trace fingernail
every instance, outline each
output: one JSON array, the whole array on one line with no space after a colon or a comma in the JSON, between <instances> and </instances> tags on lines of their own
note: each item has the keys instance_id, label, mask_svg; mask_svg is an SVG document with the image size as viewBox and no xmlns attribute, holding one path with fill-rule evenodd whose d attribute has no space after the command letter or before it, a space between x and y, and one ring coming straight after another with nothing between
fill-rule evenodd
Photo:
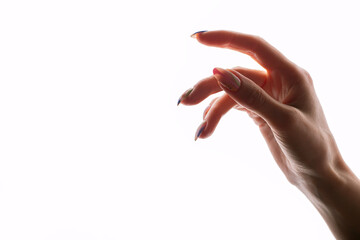
<instances>
[{"instance_id":1,"label":"fingernail","mask_svg":"<svg viewBox=\"0 0 360 240\"><path fill-rule=\"evenodd\" d=\"M193 90L193 88L189 88L191 89L186 90L180 97L178 100L177 105L179 105L183 99L184 99L190 95Z\"/></svg>"},{"instance_id":2,"label":"fingernail","mask_svg":"<svg viewBox=\"0 0 360 240\"><path fill-rule=\"evenodd\" d=\"M214 67L213 72L216 78L216 75L220 75L221 76L217 77L218 82L224 87L231 91L236 91L239 89L241 82L239 78L237 77L232 73L231 72L221 68L215 68Z\"/></svg>"},{"instance_id":3,"label":"fingernail","mask_svg":"<svg viewBox=\"0 0 360 240\"><path fill-rule=\"evenodd\" d=\"M192 38L196 38L197 34L203 33L208 31L206 30L203 31L198 31L192 34L191 36Z\"/></svg>"},{"instance_id":4,"label":"fingernail","mask_svg":"<svg viewBox=\"0 0 360 240\"><path fill-rule=\"evenodd\" d=\"M195 141L200 137L205 128L207 124L207 123L205 120L198 128L195 135Z\"/></svg>"}]
</instances>

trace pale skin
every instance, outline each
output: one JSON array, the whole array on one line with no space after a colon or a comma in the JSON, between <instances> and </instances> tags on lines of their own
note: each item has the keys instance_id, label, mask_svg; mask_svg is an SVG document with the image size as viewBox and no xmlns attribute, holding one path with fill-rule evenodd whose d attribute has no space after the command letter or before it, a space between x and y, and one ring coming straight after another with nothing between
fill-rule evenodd
<instances>
[{"instance_id":1,"label":"pale skin","mask_svg":"<svg viewBox=\"0 0 360 240\"><path fill-rule=\"evenodd\" d=\"M290 183L294 185L305 194L322 216L332 232L337 239L360 239L360 181L346 164L341 155L329 128L320 103L316 95L311 77L306 71L289 60L276 49L260 37L228 31L210 31L197 33L193 35L200 43L208 46L231 49L249 55L263 67L265 71L249 69L239 67L228 69L215 68L212 76L207 77L195 84L191 91L186 91L180 98L179 103L186 105L195 105L215 93L223 91L223 95L213 100L204 112L204 122L200 125L196 134L196 138L207 138L213 133L222 116L233 108L247 112L258 126L276 162Z\"/></svg>"}]
</instances>

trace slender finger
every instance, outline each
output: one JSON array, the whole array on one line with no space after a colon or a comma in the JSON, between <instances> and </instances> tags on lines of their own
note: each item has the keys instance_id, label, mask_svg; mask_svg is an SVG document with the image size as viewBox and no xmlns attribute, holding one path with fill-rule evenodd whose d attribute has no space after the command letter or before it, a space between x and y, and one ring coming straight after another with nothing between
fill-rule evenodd
<instances>
[{"instance_id":1,"label":"slender finger","mask_svg":"<svg viewBox=\"0 0 360 240\"><path fill-rule=\"evenodd\" d=\"M265 120L270 126L280 129L289 121L292 121L293 113L289 107L277 101L269 95L261 88L255 84L249 79L239 73L235 71L230 71L218 68L215 68L214 71L215 76L221 85L223 89L233 100L243 106L247 109L255 113Z\"/></svg>"},{"instance_id":2,"label":"slender finger","mask_svg":"<svg viewBox=\"0 0 360 240\"><path fill-rule=\"evenodd\" d=\"M191 88L184 92L180 97L177 104L181 103L185 105L195 105L201 102L209 96L218 92L222 90L213 75L208 77L201 80Z\"/></svg>"},{"instance_id":3,"label":"slender finger","mask_svg":"<svg viewBox=\"0 0 360 240\"><path fill-rule=\"evenodd\" d=\"M215 98L214 98L206 108L203 113L203 120L204 120L206 116L213 104L217 101L219 97Z\"/></svg>"},{"instance_id":4,"label":"slender finger","mask_svg":"<svg viewBox=\"0 0 360 240\"><path fill-rule=\"evenodd\" d=\"M213 75L199 81L193 88L189 89L182 94L178 100L178 104L183 103L181 104L188 105L194 105L199 103L211 95L218 92L222 90L217 81ZM234 70L249 78L261 87L265 84L267 77L267 73L264 71L257 70L244 68L240 67L235 67Z\"/></svg>"},{"instance_id":5,"label":"slender finger","mask_svg":"<svg viewBox=\"0 0 360 240\"><path fill-rule=\"evenodd\" d=\"M256 84L261 87L263 87L267 81L268 75L265 71L253 69L244 68L239 66L232 68L232 69L241 74L245 76L251 80Z\"/></svg>"},{"instance_id":6,"label":"slender finger","mask_svg":"<svg viewBox=\"0 0 360 240\"><path fill-rule=\"evenodd\" d=\"M206 108L203 113L203 120L205 119L209 111L218 98L218 97L214 99L211 102ZM240 111L245 111L249 113L251 111L249 111L244 107L238 103L237 104L234 100L230 99L234 102L233 108ZM224 110L224 113L228 111L227 109L225 112ZM252 117L251 115L248 116Z\"/></svg>"},{"instance_id":7,"label":"slender finger","mask_svg":"<svg viewBox=\"0 0 360 240\"><path fill-rule=\"evenodd\" d=\"M210 107L206 115L202 124L202 126L205 122L205 127L202 131L200 135L198 137L202 138L206 138L212 135L212 134L216 128L221 118L230 110L236 105L236 103L228 94L224 94L215 101L214 102Z\"/></svg>"},{"instance_id":8,"label":"slender finger","mask_svg":"<svg viewBox=\"0 0 360 240\"><path fill-rule=\"evenodd\" d=\"M228 31L220 30L222 31L214 31L202 32L195 35L197 40L204 45L216 47L225 48L238 51L246 54L250 56L262 66L266 69L271 70L282 68L287 65L292 64L288 59L275 48L263 39L257 36L240 33L236 32Z\"/></svg>"}]
</instances>

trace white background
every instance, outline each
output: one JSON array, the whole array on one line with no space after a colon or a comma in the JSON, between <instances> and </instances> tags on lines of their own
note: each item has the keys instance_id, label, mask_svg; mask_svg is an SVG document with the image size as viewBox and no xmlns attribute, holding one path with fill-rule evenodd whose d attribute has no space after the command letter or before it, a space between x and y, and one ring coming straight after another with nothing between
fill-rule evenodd
<instances>
[{"instance_id":1,"label":"white background","mask_svg":"<svg viewBox=\"0 0 360 240\"><path fill-rule=\"evenodd\" d=\"M175 106L179 96L198 81L211 74L213 67L229 67L239 66L259 68L249 57L227 50L205 47L189 37L194 31L225 29L260 35L275 46L293 61L310 72L331 128L344 158L356 174L360 176L360 164L358 154L360 128L359 92L360 18L357 1L228 1L224 0L188 1L93 1L89 0L35 1L1 0L0 5L0 239L8 240L17 239L208 239L333 239L332 235L316 210L299 190L288 183L272 158L257 128L245 113L232 111L223 118L214 134L209 139L193 141L195 130L202 120L202 112L212 98L194 107Z\"/></svg>"}]
</instances>

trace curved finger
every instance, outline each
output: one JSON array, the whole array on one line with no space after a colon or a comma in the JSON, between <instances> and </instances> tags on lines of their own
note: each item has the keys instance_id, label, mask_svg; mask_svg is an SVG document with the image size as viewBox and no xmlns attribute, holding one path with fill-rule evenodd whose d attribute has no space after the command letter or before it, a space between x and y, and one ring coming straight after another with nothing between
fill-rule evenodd
<instances>
[{"instance_id":1,"label":"curved finger","mask_svg":"<svg viewBox=\"0 0 360 240\"><path fill-rule=\"evenodd\" d=\"M264 86L266 82L268 77L267 72L259 70L245 68L238 66L239 67L234 67L233 70L245 76L251 80L259 86L262 87Z\"/></svg>"},{"instance_id":2,"label":"curved finger","mask_svg":"<svg viewBox=\"0 0 360 240\"><path fill-rule=\"evenodd\" d=\"M274 99L269 95L261 88L255 84L249 79L239 73L235 71L215 68L214 73L217 79L221 85L224 91L236 102L242 105L247 109L255 113L265 120L270 126L281 129L283 125L293 120L294 115L292 115L293 111L286 105L282 104Z\"/></svg>"},{"instance_id":3,"label":"curved finger","mask_svg":"<svg viewBox=\"0 0 360 240\"><path fill-rule=\"evenodd\" d=\"M240 33L236 32L228 31L220 30L222 31L212 31L202 32L195 34L196 39L201 43L205 45L210 46L216 47L225 48L238 51L246 54L250 56L266 69L271 70L282 68L286 65L290 65L291 63L288 59L275 48L263 39L257 36Z\"/></svg>"},{"instance_id":4,"label":"curved finger","mask_svg":"<svg viewBox=\"0 0 360 240\"><path fill-rule=\"evenodd\" d=\"M178 105L181 103L185 105L193 105L197 104L201 102L209 96L218 92L222 90L217 81L213 75L199 81L194 87L189 89L183 93L180 97L178 101ZM264 71L239 67L235 67L234 70L249 78L261 87L266 83L267 73Z\"/></svg>"},{"instance_id":5,"label":"curved finger","mask_svg":"<svg viewBox=\"0 0 360 240\"><path fill-rule=\"evenodd\" d=\"M224 94L224 95L220 97L212 104L207 112L207 114L205 115L203 123L199 126L198 130L195 136L195 141L198 137L202 138L206 138L212 135L212 134L216 128L221 118L231 109L236 105L236 103L228 94Z\"/></svg>"},{"instance_id":6,"label":"curved finger","mask_svg":"<svg viewBox=\"0 0 360 240\"><path fill-rule=\"evenodd\" d=\"M210 76L201 80L196 84L195 83L194 87L187 90L181 95L178 101L178 105L181 103L185 105L193 105L197 104L201 102L209 96L218 92L222 90L214 76Z\"/></svg>"}]
</instances>

